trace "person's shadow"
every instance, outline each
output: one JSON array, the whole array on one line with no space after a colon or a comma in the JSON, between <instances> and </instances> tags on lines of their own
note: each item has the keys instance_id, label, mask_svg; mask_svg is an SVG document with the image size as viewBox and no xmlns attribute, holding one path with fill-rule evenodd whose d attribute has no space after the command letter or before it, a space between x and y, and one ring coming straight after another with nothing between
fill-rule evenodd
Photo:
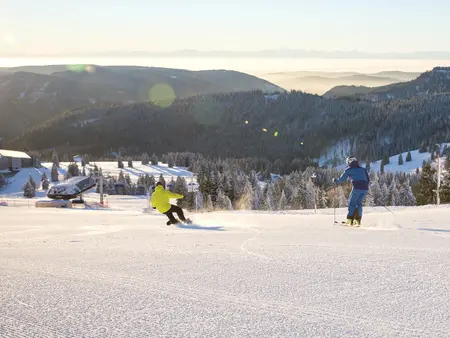
<instances>
[{"instance_id":1,"label":"person's shadow","mask_svg":"<svg viewBox=\"0 0 450 338\"><path fill-rule=\"evenodd\" d=\"M439 232L450 233L450 229L444 229L428 228L419 228L416 230L426 231L435 232Z\"/></svg>"},{"instance_id":2,"label":"person's shadow","mask_svg":"<svg viewBox=\"0 0 450 338\"><path fill-rule=\"evenodd\" d=\"M225 231L222 226L204 226L193 224L177 224L176 226L183 229L198 230L219 231Z\"/></svg>"}]
</instances>

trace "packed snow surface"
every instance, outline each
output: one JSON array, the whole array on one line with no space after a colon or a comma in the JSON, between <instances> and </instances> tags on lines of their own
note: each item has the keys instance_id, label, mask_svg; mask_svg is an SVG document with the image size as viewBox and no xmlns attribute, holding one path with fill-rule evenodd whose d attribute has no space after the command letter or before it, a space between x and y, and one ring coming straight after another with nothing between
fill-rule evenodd
<instances>
[{"instance_id":1,"label":"packed snow surface","mask_svg":"<svg viewBox=\"0 0 450 338\"><path fill-rule=\"evenodd\" d=\"M30 207L0 207L0 337L409 337L450 337L450 207L395 207L393 216L382 208L366 208L363 228L350 228L333 224L333 210L307 211L284 213L242 212L191 214L195 224L187 226L166 226L166 217L153 212L144 212L146 199L113 196L110 201L110 209L103 210L34 208ZM337 209L338 220L344 219L345 209Z\"/></svg>"}]
</instances>

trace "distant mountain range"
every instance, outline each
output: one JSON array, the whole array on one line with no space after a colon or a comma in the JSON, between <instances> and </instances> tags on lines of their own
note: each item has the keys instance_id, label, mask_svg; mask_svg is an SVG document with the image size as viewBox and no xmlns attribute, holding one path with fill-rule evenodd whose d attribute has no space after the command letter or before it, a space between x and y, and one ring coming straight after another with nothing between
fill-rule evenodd
<instances>
[{"instance_id":1,"label":"distant mountain range","mask_svg":"<svg viewBox=\"0 0 450 338\"><path fill-rule=\"evenodd\" d=\"M410 81L390 84L389 85L372 88L361 86L336 86L323 95L328 98L345 98L361 99L373 101L378 101L398 99L408 99L413 97L440 94L446 94L450 93L450 68L446 67L437 67L429 71L425 72L421 74L416 78Z\"/></svg>"},{"instance_id":2,"label":"distant mountain range","mask_svg":"<svg viewBox=\"0 0 450 338\"><path fill-rule=\"evenodd\" d=\"M276 83L284 88L302 91L321 95L327 92L331 89L338 86L354 86L377 87L412 80L418 77L421 73L417 72L385 71L374 73L346 72L330 72L308 71L295 71L291 72L263 73L256 75L269 81Z\"/></svg>"},{"instance_id":3,"label":"distant mountain range","mask_svg":"<svg viewBox=\"0 0 450 338\"><path fill-rule=\"evenodd\" d=\"M192 49L169 51L124 51L120 50L104 52L70 53L70 55L63 53L40 53L28 54L18 53L0 54L0 57L81 57L87 56L110 57L211 57L221 57L278 58L322 58L345 59L420 59L443 60L450 60L450 51L423 51L399 53L397 52L373 53L354 50L350 51L327 51L315 50L293 49L274 49L250 51L229 51L225 50L219 51L203 51Z\"/></svg>"},{"instance_id":4,"label":"distant mountain range","mask_svg":"<svg viewBox=\"0 0 450 338\"><path fill-rule=\"evenodd\" d=\"M92 65L86 66L35 66L0 69L0 137L8 139L24 132L34 126L69 110L92 107L104 107L141 102L158 102L165 104L174 100L203 94L236 92L241 91L262 90L266 92L277 92L285 90L267 81L248 74L232 71L221 70L201 71L190 71L175 69L139 67L103 67Z\"/></svg>"}]
</instances>

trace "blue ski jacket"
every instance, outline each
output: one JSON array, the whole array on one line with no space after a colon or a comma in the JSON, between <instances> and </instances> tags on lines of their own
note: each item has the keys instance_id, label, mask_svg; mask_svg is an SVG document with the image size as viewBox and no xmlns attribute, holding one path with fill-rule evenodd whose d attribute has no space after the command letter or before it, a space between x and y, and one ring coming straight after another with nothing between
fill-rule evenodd
<instances>
[{"instance_id":1,"label":"blue ski jacket","mask_svg":"<svg viewBox=\"0 0 450 338\"><path fill-rule=\"evenodd\" d=\"M363 190L368 191L369 189L370 180L369 175L366 169L361 167L358 163L353 163L348 167L347 167L342 175L338 179L334 179L334 183L338 184L343 182L349 178L350 178L354 189L359 190Z\"/></svg>"}]
</instances>

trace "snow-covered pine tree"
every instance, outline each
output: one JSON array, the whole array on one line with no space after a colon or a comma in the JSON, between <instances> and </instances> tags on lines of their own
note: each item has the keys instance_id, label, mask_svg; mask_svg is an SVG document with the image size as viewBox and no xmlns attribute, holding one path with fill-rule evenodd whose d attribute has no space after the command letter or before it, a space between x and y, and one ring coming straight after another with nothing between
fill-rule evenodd
<instances>
[{"instance_id":1,"label":"snow-covered pine tree","mask_svg":"<svg viewBox=\"0 0 450 338\"><path fill-rule=\"evenodd\" d=\"M169 184L169 191L174 192L175 181L173 176L172 176L170 181Z\"/></svg>"},{"instance_id":2,"label":"snow-covered pine tree","mask_svg":"<svg viewBox=\"0 0 450 338\"><path fill-rule=\"evenodd\" d=\"M118 181L118 182L123 183L125 183L125 176L122 170L119 172Z\"/></svg>"},{"instance_id":3,"label":"snow-covered pine tree","mask_svg":"<svg viewBox=\"0 0 450 338\"><path fill-rule=\"evenodd\" d=\"M389 201L389 190L386 184L387 183L384 183L381 188L381 201L380 199L381 205L385 206L388 205Z\"/></svg>"},{"instance_id":4,"label":"snow-covered pine tree","mask_svg":"<svg viewBox=\"0 0 450 338\"><path fill-rule=\"evenodd\" d=\"M207 195L205 209L206 207L206 210L210 212L214 210L214 208L212 200L210 195Z\"/></svg>"},{"instance_id":5,"label":"snow-covered pine tree","mask_svg":"<svg viewBox=\"0 0 450 338\"><path fill-rule=\"evenodd\" d=\"M245 210L252 210L254 201L254 193L253 188L249 180L247 178L244 185L243 193L238 203L238 209Z\"/></svg>"},{"instance_id":6,"label":"snow-covered pine tree","mask_svg":"<svg viewBox=\"0 0 450 338\"><path fill-rule=\"evenodd\" d=\"M345 196L344 191L342 187L343 186L338 186L337 189L337 207L340 208L347 207L348 205L348 200Z\"/></svg>"},{"instance_id":7,"label":"snow-covered pine tree","mask_svg":"<svg viewBox=\"0 0 450 338\"><path fill-rule=\"evenodd\" d=\"M398 163L399 165L403 165L403 158L401 152L398 158Z\"/></svg>"},{"instance_id":8,"label":"snow-covered pine tree","mask_svg":"<svg viewBox=\"0 0 450 338\"><path fill-rule=\"evenodd\" d=\"M397 185L395 177L392 181L390 186L389 187L389 205L394 206L400 205L400 194Z\"/></svg>"},{"instance_id":9,"label":"snow-covered pine tree","mask_svg":"<svg viewBox=\"0 0 450 338\"><path fill-rule=\"evenodd\" d=\"M161 161L163 164L167 164L168 162L168 156L167 154L163 154L161 160Z\"/></svg>"},{"instance_id":10,"label":"snow-covered pine tree","mask_svg":"<svg viewBox=\"0 0 450 338\"><path fill-rule=\"evenodd\" d=\"M41 182L48 180L48 178L45 172L45 170L42 174L41 178Z\"/></svg>"},{"instance_id":11,"label":"snow-covered pine tree","mask_svg":"<svg viewBox=\"0 0 450 338\"><path fill-rule=\"evenodd\" d=\"M178 176L176 181L174 184L173 192L179 194L183 195L185 198L177 200L177 205L182 208L184 209L189 207L189 204L187 199L188 193L188 189L186 181L184 177Z\"/></svg>"},{"instance_id":12,"label":"snow-covered pine tree","mask_svg":"<svg viewBox=\"0 0 450 338\"><path fill-rule=\"evenodd\" d=\"M327 195L325 191L325 190L319 188L318 190L317 207L320 208L328 208L328 204Z\"/></svg>"},{"instance_id":13,"label":"snow-covered pine tree","mask_svg":"<svg viewBox=\"0 0 450 338\"><path fill-rule=\"evenodd\" d=\"M314 185L311 180L310 178L306 183L306 186L304 198L304 205L305 209L313 209L315 204L315 189Z\"/></svg>"},{"instance_id":14,"label":"snow-covered pine tree","mask_svg":"<svg viewBox=\"0 0 450 338\"><path fill-rule=\"evenodd\" d=\"M51 171L51 180L52 182L56 182L59 181L58 167L57 166L55 163L53 163Z\"/></svg>"},{"instance_id":15,"label":"snow-covered pine tree","mask_svg":"<svg viewBox=\"0 0 450 338\"><path fill-rule=\"evenodd\" d=\"M194 196L195 200L194 209L197 208L197 210L202 210L203 208L203 195L198 191L196 191Z\"/></svg>"},{"instance_id":16,"label":"snow-covered pine tree","mask_svg":"<svg viewBox=\"0 0 450 338\"><path fill-rule=\"evenodd\" d=\"M217 193L217 197L215 205L215 209L220 210L224 210L229 211L233 210L232 205L230 199L226 195L220 188Z\"/></svg>"},{"instance_id":17,"label":"snow-covered pine tree","mask_svg":"<svg viewBox=\"0 0 450 338\"><path fill-rule=\"evenodd\" d=\"M148 156L147 152L144 152L141 157L142 166L143 165L148 165L150 161L149 154Z\"/></svg>"},{"instance_id":18,"label":"snow-covered pine tree","mask_svg":"<svg viewBox=\"0 0 450 338\"><path fill-rule=\"evenodd\" d=\"M123 169L124 169L124 165L121 159L118 159L118 168Z\"/></svg>"},{"instance_id":19,"label":"snow-covered pine tree","mask_svg":"<svg viewBox=\"0 0 450 338\"><path fill-rule=\"evenodd\" d=\"M409 184L403 184L401 188L399 194L399 205L406 206L412 206L416 205L416 199Z\"/></svg>"},{"instance_id":20,"label":"snow-covered pine tree","mask_svg":"<svg viewBox=\"0 0 450 338\"><path fill-rule=\"evenodd\" d=\"M367 194L365 199L364 202L364 206L370 207L375 205L374 199L372 195L370 193L368 194Z\"/></svg>"},{"instance_id":21,"label":"snow-covered pine tree","mask_svg":"<svg viewBox=\"0 0 450 338\"><path fill-rule=\"evenodd\" d=\"M158 165L158 161L159 161L157 156L155 155L157 154L153 154L151 160L151 164L154 165Z\"/></svg>"},{"instance_id":22,"label":"snow-covered pine tree","mask_svg":"<svg viewBox=\"0 0 450 338\"><path fill-rule=\"evenodd\" d=\"M27 181L23 188L24 193L23 196L27 198L31 198L35 197L35 189L31 183L29 182L31 181Z\"/></svg>"},{"instance_id":23,"label":"snow-covered pine tree","mask_svg":"<svg viewBox=\"0 0 450 338\"><path fill-rule=\"evenodd\" d=\"M133 163L132 159L129 159L128 162L128 166L129 168L133 168Z\"/></svg>"},{"instance_id":24,"label":"snow-covered pine tree","mask_svg":"<svg viewBox=\"0 0 450 338\"><path fill-rule=\"evenodd\" d=\"M279 199L278 206L278 210L285 210L289 209L288 201L285 194L284 189L281 194L280 201Z\"/></svg>"}]
</instances>

